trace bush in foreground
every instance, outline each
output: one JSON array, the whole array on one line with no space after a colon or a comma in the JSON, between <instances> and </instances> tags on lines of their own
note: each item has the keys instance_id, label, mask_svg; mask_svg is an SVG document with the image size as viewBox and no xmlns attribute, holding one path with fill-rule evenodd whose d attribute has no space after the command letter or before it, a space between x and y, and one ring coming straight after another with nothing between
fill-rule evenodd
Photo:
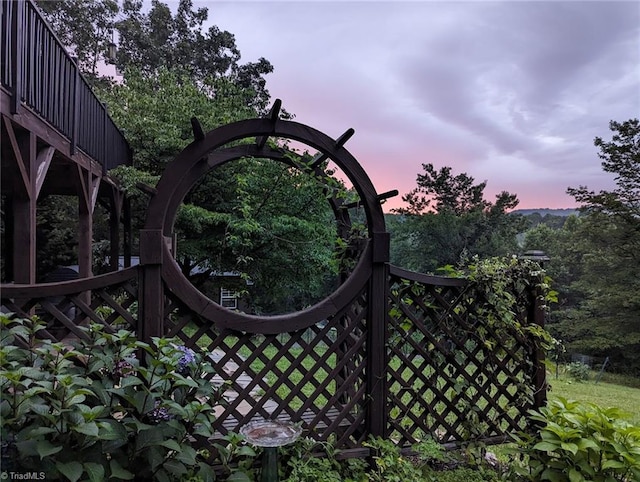
<instances>
[{"instance_id":1,"label":"bush in foreground","mask_svg":"<svg viewBox=\"0 0 640 482\"><path fill-rule=\"evenodd\" d=\"M2 396L0 410L3 447L3 470L32 470L36 466L54 480L171 480L190 475L199 475L205 480L214 478L213 470L198 453L194 436L208 437L212 436L213 409L223 394L204 375L213 371L209 364L200 362L194 352L179 345L177 340L156 338L151 345L138 341L131 332L123 330L108 334L102 325L95 324L83 329L84 337L70 344L56 343L38 336L44 325L36 320L13 319L6 315L0 315L2 327L0 342L0 385ZM146 363L139 363L141 354Z\"/></svg>"},{"instance_id":2,"label":"bush in foreground","mask_svg":"<svg viewBox=\"0 0 640 482\"><path fill-rule=\"evenodd\" d=\"M603 409L594 404L574 401L559 398L549 402L547 406L532 414L532 418L540 424L540 432L535 436L523 436L518 440L519 446L515 453L515 458L521 462L514 466L514 472L527 480L559 482L606 481L621 481L628 482L640 480L640 427L634 426L624 420L624 415L616 408Z\"/></svg>"}]
</instances>

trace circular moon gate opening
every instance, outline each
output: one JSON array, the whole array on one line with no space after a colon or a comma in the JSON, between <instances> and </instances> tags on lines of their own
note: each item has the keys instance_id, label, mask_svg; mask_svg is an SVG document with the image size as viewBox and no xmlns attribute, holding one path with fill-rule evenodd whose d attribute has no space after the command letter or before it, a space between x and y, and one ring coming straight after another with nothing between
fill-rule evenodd
<instances>
[{"instance_id":1,"label":"circular moon gate opening","mask_svg":"<svg viewBox=\"0 0 640 482\"><path fill-rule=\"evenodd\" d=\"M196 122L194 126L195 141L185 148L165 169L149 205L146 222L141 238L141 251L162 251L161 256L149 256L161 266L162 278L172 292L185 301L193 310L219 327L258 333L275 333L305 328L326 319L348 304L367 284L374 262L388 262L388 238L385 231L384 219L378 196L371 182L354 157L342 146L353 133L351 129L336 141L309 126L278 118L279 102L277 101L268 118L244 120L220 127L204 135ZM348 244L352 226L349 209L357 205L363 209L366 222L366 231L359 243L346 246L354 261L344 276L344 281L333 293L306 309L282 315L262 317L229 310L205 296L189 282L172 256L170 245L163 241L172 237L177 212L185 197L210 170L241 158L268 159L279 162L318 179L325 189L325 196L331 207L335 218L338 237ZM338 189L331 193L332 178L324 169L327 160L333 162L347 177L357 195L358 203L348 203ZM270 138L296 141L319 152L313 158L295 153L285 147L266 141ZM254 143L248 144L239 142L255 139Z\"/></svg>"}]
</instances>

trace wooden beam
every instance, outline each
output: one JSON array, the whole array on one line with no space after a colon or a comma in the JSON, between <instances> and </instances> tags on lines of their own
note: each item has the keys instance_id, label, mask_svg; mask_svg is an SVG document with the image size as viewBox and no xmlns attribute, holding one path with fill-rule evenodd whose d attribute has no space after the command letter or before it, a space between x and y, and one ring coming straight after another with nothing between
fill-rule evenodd
<instances>
[{"instance_id":1,"label":"wooden beam","mask_svg":"<svg viewBox=\"0 0 640 482\"><path fill-rule=\"evenodd\" d=\"M201 125L198 119L195 116L191 118L191 122L194 139L196 141L202 140L205 136Z\"/></svg>"},{"instance_id":2,"label":"wooden beam","mask_svg":"<svg viewBox=\"0 0 640 482\"><path fill-rule=\"evenodd\" d=\"M86 171L84 171L80 165L76 165L78 175L79 183L78 195L79 199L79 205L82 205L82 209L89 211L91 211L91 199L89 191L90 187L85 176Z\"/></svg>"},{"instance_id":3,"label":"wooden beam","mask_svg":"<svg viewBox=\"0 0 640 482\"><path fill-rule=\"evenodd\" d=\"M355 131L353 128L350 128L344 133L336 140L334 145L335 149L339 149L354 135ZM310 165L311 169L315 169L317 167L328 158L328 155L324 153L317 153L312 160Z\"/></svg>"},{"instance_id":4,"label":"wooden beam","mask_svg":"<svg viewBox=\"0 0 640 482\"><path fill-rule=\"evenodd\" d=\"M28 106L21 104L18 108L18 113L8 116L14 124L32 132L42 141L48 145L56 148L57 151L75 163L81 165L86 169L96 172L102 172L102 167L98 161L94 160L82 151L77 150L71 154L71 144L68 139L58 132L57 129L49 124L37 114L32 111ZM4 114L9 114L11 97L4 89L0 89L0 111Z\"/></svg>"},{"instance_id":5,"label":"wooden beam","mask_svg":"<svg viewBox=\"0 0 640 482\"><path fill-rule=\"evenodd\" d=\"M99 176L95 176L92 174L88 174L92 177L91 188L91 211L94 212L98 196L100 183L101 181L101 177Z\"/></svg>"},{"instance_id":6,"label":"wooden beam","mask_svg":"<svg viewBox=\"0 0 640 482\"><path fill-rule=\"evenodd\" d=\"M278 119L282 103L281 99L276 99L268 114L267 113L267 118L271 120L271 124L275 126L275 124ZM262 149L265 145L269 135L264 135L266 136L261 136L256 139L256 145L258 149Z\"/></svg>"},{"instance_id":7,"label":"wooden beam","mask_svg":"<svg viewBox=\"0 0 640 482\"><path fill-rule=\"evenodd\" d=\"M38 154L36 160L37 170L36 174L35 187L35 194L36 200L40 193L54 154L56 149L50 146L41 150Z\"/></svg>"},{"instance_id":8,"label":"wooden beam","mask_svg":"<svg viewBox=\"0 0 640 482\"><path fill-rule=\"evenodd\" d=\"M7 133L16 163L23 183L19 186L24 194L29 198L31 197L31 181L27 166L24 160L11 120L5 116L2 117Z\"/></svg>"},{"instance_id":9,"label":"wooden beam","mask_svg":"<svg viewBox=\"0 0 640 482\"><path fill-rule=\"evenodd\" d=\"M384 193L379 194L377 197L378 201L382 201L387 199L393 197L397 196L399 194L398 190L391 190ZM353 202L341 206L342 209L349 209L361 206L363 204L360 202Z\"/></svg>"}]
</instances>

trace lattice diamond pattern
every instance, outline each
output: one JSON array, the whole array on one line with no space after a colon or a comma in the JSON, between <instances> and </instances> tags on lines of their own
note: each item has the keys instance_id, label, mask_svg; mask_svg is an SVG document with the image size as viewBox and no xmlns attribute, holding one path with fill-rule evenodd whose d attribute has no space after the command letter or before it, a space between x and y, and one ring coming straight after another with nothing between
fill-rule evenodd
<instances>
[{"instance_id":1,"label":"lattice diamond pattern","mask_svg":"<svg viewBox=\"0 0 640 482\"><path fill-rule=\"evenodd\" d=\"M20 317L29 317L35 314L47 324L46 332L41 334L53 340L60 341L67 337L83 337L87 336L77 327L93 322L104 325L106 330L112 332L121 328L135 331L137 327L137 273L133 270L131 278L122 282L93 289L89 292L78 292L62 296L33 298L26 300L2 299L2 303L8 311L14 313Z\"/></svg>"},{"instance_id":2,"label":"lattice diamond pattern","mask_svg":"<svg viewBox=\"0 0 640 482\"><path fill-rule=\"evenodd\" d=\"M533 353L526 340L519 339L515 333L497 332L478 319L469 300L465 295L464 282L457 286L439 286L424 284L392 277L390 289L390 314L388 351L389 363L387 379L388 387L388 435L402 444L414 444L428 434L443 443L484 439L526 428L526 413L532 406L533 380L530 363ZM497 340L500 350L488 349L478 331L481 325L487 332L489 338Z\"/></svg>"},{"instance_id":3,"label":"lattice diamond pattern","mask_svg":"<svg viewBox=\"0 0 640 482\"><path fill-rule=\"evenodd\" d=\"M230 331L218 331L208 322L196 316L168 293L165 327L169 336L177 335L189 346L207 355L216 371L210 382L227 385L225 405L217 410L216 430L221 434L239 430L241 426L258 417L299 422L309 434L319 440L327 440L331 434L335 434L337 446L343 448L357 447L366 437L364 429L365 414L366 330L366 297L364 292L341 312L324 323L312 326L305 330L275 335L255 335Z\"/></svg>"}]
</instances>

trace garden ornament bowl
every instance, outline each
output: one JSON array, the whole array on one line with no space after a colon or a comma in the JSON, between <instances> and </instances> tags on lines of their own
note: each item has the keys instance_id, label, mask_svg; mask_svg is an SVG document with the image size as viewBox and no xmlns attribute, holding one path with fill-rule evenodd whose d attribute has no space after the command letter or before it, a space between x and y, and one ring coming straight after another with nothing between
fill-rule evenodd
<instances>
[{"instance_id":1,"label":"garden ornament bowl","mask_svg":"<svg viewBox=\"0 0 640 482\"><path fill-rule=\"evenodd\" d=\"M282 422L275 420L257 420L244 425L240 430L241 435L245 437L248 442L256 446L263 447L280 447L295 442L301 434L302 428L292 423Z\"/></svg>"}]
</instances>

